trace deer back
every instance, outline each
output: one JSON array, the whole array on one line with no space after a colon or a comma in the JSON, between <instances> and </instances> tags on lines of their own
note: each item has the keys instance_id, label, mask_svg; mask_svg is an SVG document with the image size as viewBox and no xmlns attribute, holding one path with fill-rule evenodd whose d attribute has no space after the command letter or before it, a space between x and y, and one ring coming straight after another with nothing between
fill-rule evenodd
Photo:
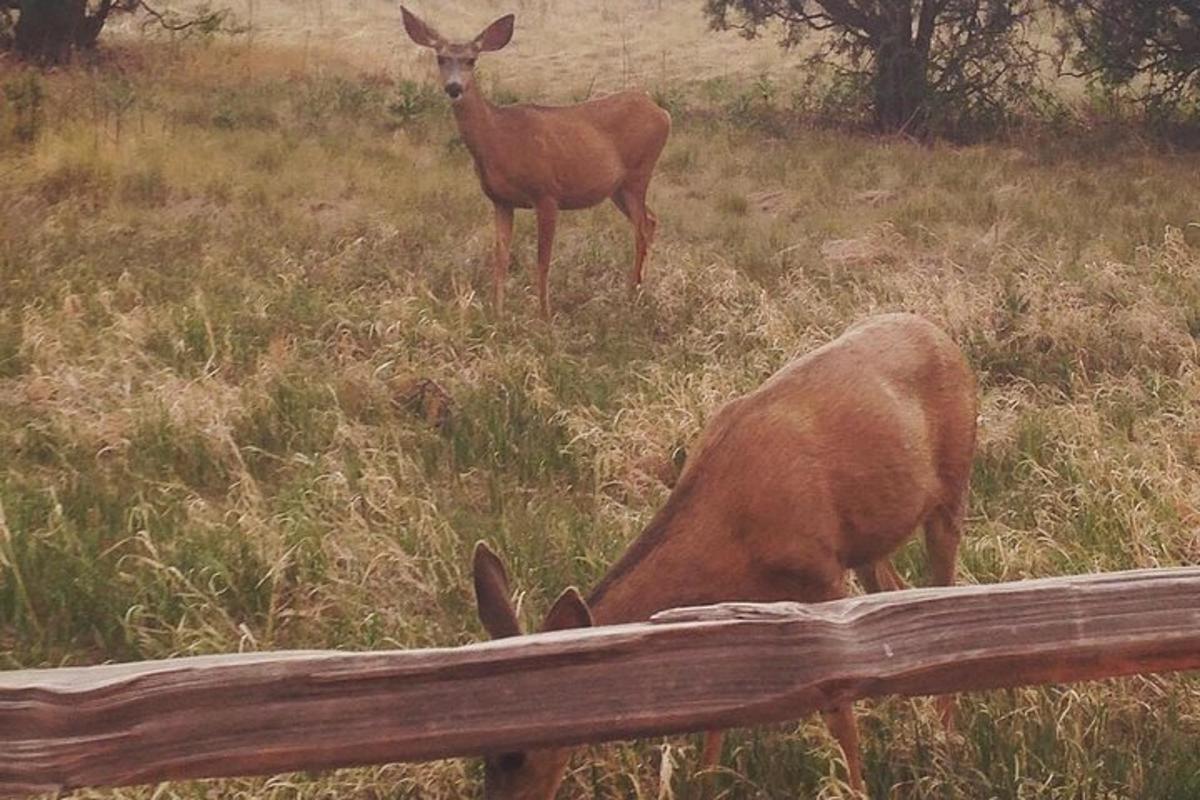
<instances>
[{"instance_id":1,"label":"deer back","mask_svg":"<svg viewBox=\"0 0 1200 800\"><path fill-rule=\"evenodd\" d=\"M540 197L553 197L561 209L590 207L609 197L632 176L643 170L648 177L670 131L670 117L644 93L630 91L571 106L520 105L491 108L486 114L466 104L457 115L463 137L474 157L483 188L492 199L519 207L532 207Z\"/></svg>"},{"instance_id":2,"label":"deer back","mask_svg":"<svg viewBox=\"0 0 1200 800\"><path fill-rule=\"evenodd\" d=\"M974 377L961 352L943 332L917 315L897 314L869 318L828 344L788 364L756 390L725 405L706 427L666 505L593 593L589 602L601 622L636 620L665 607L735 600L824 599L824 592L848 570L885 558L905 541L933 508L960 501L967 488L974 446L976 410Z\"/></svg>"}]
</instances>

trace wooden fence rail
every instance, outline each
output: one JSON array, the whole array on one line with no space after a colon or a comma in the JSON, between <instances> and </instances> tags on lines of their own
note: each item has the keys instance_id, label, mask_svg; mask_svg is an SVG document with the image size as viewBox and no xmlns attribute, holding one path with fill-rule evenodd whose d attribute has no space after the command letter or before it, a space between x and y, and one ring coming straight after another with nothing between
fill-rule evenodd
<instances>
[{"instance_id":1,"label":"wooden fence rail","mask_svg":"<svg viewBox=\"0 0 1200 800\"><path fill-rule=\"evenodd\" d=\"M1200 668L1200 567L1126 572L990 585L894 592L809 606L736 604L665 612L649 623L531 636L452 649L359 653L319 651L246 654L79 668L0 672L0 794L13 795L201 777L233 776L460 756L548 745L581 743L789 720L843 700L892 694L920 695Z\"/></svg>"}]
</instances>

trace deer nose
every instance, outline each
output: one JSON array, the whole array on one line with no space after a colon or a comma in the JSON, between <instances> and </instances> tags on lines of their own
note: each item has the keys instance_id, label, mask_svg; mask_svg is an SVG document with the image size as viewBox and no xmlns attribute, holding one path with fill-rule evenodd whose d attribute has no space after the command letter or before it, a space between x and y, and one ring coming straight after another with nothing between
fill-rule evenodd
<instances>
[{"instance_id":1,"label":"deer nose","mask_svg":"<svg viewBox=\"0 0 1200 800\"><path fill-rule=\"evenodd\" d=\"M446 84L444 88L446 93L453 99L457 99L462 94L463 90L462 84L457 82L451 82Z\"/></svg>"}]
</instances>

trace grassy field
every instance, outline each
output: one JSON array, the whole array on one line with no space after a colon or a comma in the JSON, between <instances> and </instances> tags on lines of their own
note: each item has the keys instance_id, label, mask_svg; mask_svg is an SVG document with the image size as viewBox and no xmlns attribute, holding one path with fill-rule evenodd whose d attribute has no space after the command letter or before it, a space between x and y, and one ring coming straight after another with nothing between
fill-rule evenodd
<instances>
[{"instance_id":1,"label":"grassy field","mask_svg":"<svg viewBox=\"0 0 1200 800\"><path fill-rule=\"evenodd\" d=\"M402 39L393 4L257 3L255 35L230 42L169 44L118 30L101 65L31 76L6 68L0 134L0 667L35 667L254 649L422 647L479 639L467 575L471 545L484 537L506 557L529 621L567 584L592 585L664 500L671 456L720 404L870 312L911 309L939 322L960 342L981 377L983 418L961 574L969 582L1200 562L1200 155L1083 127L974 147L927 146L800 125L791 112L804 81L771 45L706 34L695 3L519 4L515 46L484 65L491 93L507 99L567 99L626 84L644 84L672 107L676 123L650 197L662 221L644 293L631 303L623 287L633 247L626 222L611 206L562 217L551 279L554 320L538 320L530 272L535 253L531 220L519 214L507 317L498 321L487 307L490 212L425 61ZM875 798L1194 798L1200 795L1200 680L1170 676L963 696L959 733L947 739L926 700L861 704L868 780ZM732 734L709 795L731 798L847 797L834 745L817 720ZM478 795L479 770L469 763L440 763L80 794L84 797L454 798ZM695 738L595 748L575 761L564 797L659 798L661 759L673 760L675 797L694 797ZM463 4L416 9L465 37L507 8ZM902 573L920 583L924 556L916 544L897 558ZM18 114L17 105L40 91L40 114Z\"/></svg>"}]
</instances>

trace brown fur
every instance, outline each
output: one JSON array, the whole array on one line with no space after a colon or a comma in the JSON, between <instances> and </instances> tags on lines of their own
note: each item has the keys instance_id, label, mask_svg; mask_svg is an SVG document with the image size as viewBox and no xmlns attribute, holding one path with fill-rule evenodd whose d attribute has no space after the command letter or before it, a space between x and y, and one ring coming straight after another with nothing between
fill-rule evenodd
<instances>
[{"instance_id":1,"label":"brown fur","mask_svg":"<svg viewBox=\"0 0 1200 800\"><path fill-rule=\"evenodd\" d=\"M483 95L473 77L474 60L479 52L502 48L511 36L512 15L500 19L469 44L451 44L406 10L402 9L406 28L414 41L437 51L446 87L462 87L452 106L462 138L473 158L483 191L494 204L496 239L493 266L493 294L497 310L503 310L503 282L507 274L514 208L534 209L538 219L538 290L542 315L549 316L548 273L558 211L588 208L609 199L629 218L635 232L635 259L629 282L631 289L642 283L646 255L655 233L658 219L646 205L646 194L654 168L670 132L670 116L642 92L627 91L577 105L557 107L531 105L493 106Z\"/></svg>"},{"instance_id":2,"label":"brown fur","mask_svg":"<svg viewBox=\"0 0 1200 800\"><path fill-rule=\"evenodd\" d=\"M789 363L755 391L724 406L706 427L666 505L594 590L587 603L597 625L643 620L665 608L730 601L825 601L844 596L846 571L854 569L869 592L904 585L887 559L923 524L933 584L952 584L974 450L977 409L975 379L961 352L943 332L918 316L892 313L867 319L824 346ZM564 753L526 754L530 782L508 775L510 789L488 796L549 799L558 783L536 785L535 775L566 767ZM845 751L852 784L863 788L856 729L850 707L829 710L825 719ZM705 753L711 759L719 749L710 741Z\"/></svg>"}]
</instances>

